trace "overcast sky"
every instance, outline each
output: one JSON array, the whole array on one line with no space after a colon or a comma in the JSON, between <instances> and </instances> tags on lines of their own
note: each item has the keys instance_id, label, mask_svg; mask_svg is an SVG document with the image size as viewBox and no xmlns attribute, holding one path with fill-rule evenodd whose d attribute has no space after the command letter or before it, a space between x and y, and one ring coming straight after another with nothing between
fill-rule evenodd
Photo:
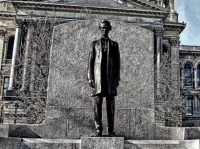
<instances>
[{"instance_id":1,"label":"overcast sky","mask_svg":"<svg viewBox=\"0 0 200 149\"><path fill-rule=\"evenodd\" d=\"M184 45L193 45L200 46L200 0L175 0L175 9L178 14L179 14L179 22L183 22L183 20L186 24L186 27L182 33L180 35L180 39L181 43L179 44Z\"/></svg>"}]
</instances>

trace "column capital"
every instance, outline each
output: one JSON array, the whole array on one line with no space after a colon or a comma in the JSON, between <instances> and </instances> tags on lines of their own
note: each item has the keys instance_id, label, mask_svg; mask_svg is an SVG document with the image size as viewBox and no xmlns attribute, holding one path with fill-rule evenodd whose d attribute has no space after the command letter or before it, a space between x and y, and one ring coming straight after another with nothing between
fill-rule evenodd
<instances>
[{"instance_id":1,"label":"column capital","mask_svg":"<svg viewBox=\"0 0 200 149\"><path fill-rule=\"evenodd\" d=\"M29 28L33 28L35 21L31 19L27 20L28 29Z\"/></svg>"},{"instance_id":2,"label":"column capital","mask_svg":"<svg viewBox=\"0 0 200 149\"><path fill-rule=\"evenodd\" d=\"M171 46L178 46L179 44L180 43L178 38L174 38L170 39L170 42Z\"/></svg>"},{"instance_id":3,"label":"column capital","mask_svg":"<svg viewBox=\"0 0 200 149\"><path fill-rule=\"evenodd\" d=\"M0 37L4 37L6 32L6 30L2 29L0 29Z\"/></svg>"},{"instance_id":4,"label":"column capital","mask_svg":"<svg viewBox=\"0 0 200 149\"><path fill-rule=\"evenodd\" d=\"M164 32L164 29L162 28L154 28L154 33L156 36L157 37L162 37Z\"/></svg>"},{"instance_id":5,"label":"column capital","mask_svg":"<svg viewBox=\"0 0 200 149\"><path fill-rule=\"evenodd\" d=\"M21 19L15 19L15 22L16 28L21 28L22 26L23 20Z\"/></svg>"}]
</instances>

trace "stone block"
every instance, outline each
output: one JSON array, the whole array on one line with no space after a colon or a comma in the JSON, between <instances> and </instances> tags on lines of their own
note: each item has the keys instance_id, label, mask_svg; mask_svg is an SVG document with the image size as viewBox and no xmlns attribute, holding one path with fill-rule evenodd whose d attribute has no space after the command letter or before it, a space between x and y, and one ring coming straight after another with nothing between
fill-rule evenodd
<instances>
[{"instance_id":1,"label":"stone block","mask_svg":"<svg viewBox=\"0 0 200 149\"><path fill-rule=\"evenodd\" d=\"M81 139L81 149L124 149L124 138L122 137L91 137L93 138L89 137L84 137L82 138Z\"/></svg>"},{"instance_id":2,"label":"stone block","mask_svg":"<svg viewBox=\"0 0 200 149\"><path fill-rule=\"evenodd\" d=\"M187 140L183 141L173 140L126 140L125 142L124 149L199 149L199 140Z\"/></svg>"},{"instance_id":3,"label":"stone block","mask_svg":"<svg viewBox=\"0 0 200 149\"><path fill-rule=\"evenodd\" d=\"M91 42L100 38L101 36L98 28L100 20L87 20L85 21L75 21L55 26L53 36L50 60L50 67L48 91L48 95L46 115L46 119L52 121L57 121L58 125L65 131L58 130L56 122L52 128L50 134L59 132L62 137L73 138L78 138L86 134L87 135L94 131L93 116L93 98L91 97L92 90L89 86L87 80L88 54L89 56L90 46ZM110 38L113 40L118 42L121 56L121 80L116 99L116 132L119 132L119 135L125 137L151 139L152 135L154 115L154 61L153 32L140 27L128 24L118 21L112 21L113 30L110 33ZM147 111L151 111L147 117L146 113ZM107 120L104 119L104 125ZM123 122L121 117L121 116L123 116ZM49 138L55 137L56 135Z\"/></svg>"},{"instance_id":4,"label":"stone block","mask_svg":"<svg viewBox=\"0 0 200 149\"><path fill-rule=\"evenodd\" d=\"M9 124L8 126L8 124L0 124L0 137L8 137Z\"/></svg>"},{"instance_id":5,"label":"stone block","mask_svg":"<svg viewBox=\"0 0 200 149\"><path fill-rule=\"evenodd\" d=\"M185 127L185 134L184 139L199 139L200 137L200 128L198 127Z\"/></svg>"},{"instance_id":6,"label":"stone block","mask_svg":"<svg viewBox=\"0 0 200 149\"><path fill-rule=\"evenodd\" d=\"M22 142L21 149L80 149L80 140L75 140L59 139L22 139Z\"/></svg>"},{"instance_id":7,"label":"stone block","mask_svg":"<svg viewBox=\"0 0 200 149\"><path fill-rule=\"evenodd\" d=\"M156 140L184 140L185 130L185 128L183 127L164 127L155 125L154 138Z\"/></svg>"},{"instance_id":8,"label":"stone block","mask_svg":"<svg viewBox=\"0 0 200 149\"><path fill-rule=\"evenodd\" d=\"M5 138L1 137L3 138L0 137L0 148L3 149L20 149L21 147L21 138Z\"/></svg>"}]
</instances>

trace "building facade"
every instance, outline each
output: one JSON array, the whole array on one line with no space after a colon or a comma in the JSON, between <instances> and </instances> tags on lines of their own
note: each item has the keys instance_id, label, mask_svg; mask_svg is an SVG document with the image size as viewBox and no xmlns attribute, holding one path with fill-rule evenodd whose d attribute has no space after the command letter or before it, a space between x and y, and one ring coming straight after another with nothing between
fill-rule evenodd
<instances>
[{"instance_id":1,"label":"building facade","mask_svg":"<svg viewBox=\"0 0 200 149\"><path fill-rule=\"evenodd\" d=\"M163 62L162 58L166 52L170 59L167 62L170 67L170 90L174 92L170 97L174 97L170 100L177 101L177 103L186 102L186 112L182 115L179 109L178 119L179 124L172 122L171 126L179 126L183 118L183 126L192 125L190 120L198 119L198 104L200 104L198 100L198 83L199 71L198 66L197 57L190 55L191 47L179 45L179 36L185 27L185 23L178 23L178 15L174 9L174 0L131 0L127 1L119 0L93 0L61 1L57 0L25 1L1 1L0 20L1 24L0 29L0 44L1 90L0 94L1 106L1 123L27 123L27 119L29 114L33 117L37 98L45 100L45 89L47 85L48 71L49 44L46 47L41 45L40 50L36 48L35 44L39 47L38 43L44 39L48 42L49 38L44 38L35 28L43 28L43 32L48 32L50 37L52 29L47 22L52 22L49 24L58 24L75 20L96 19L106 19L120 21L138 25L154 32L155 62L155 74L158 80ZM166 123L174 120L166 120L166 111L163 101L167 96L163 95L161 82L157 81L155 88L155 108L156 122L160 125L167 125ZM36 120L30 120L29 123L40 123L42 118ZM26 106L23 105L27 98L32 99L31 103L26 102ZM191 71L191 75L183 76L185 71ZM36 110L36 118L40 112L41 114L42 108ZM198 47L195 47L194 53L198 54ZM174 109L173 105L171 101L167 103ZM196 78L196 83L188 80ZM200 123L195 122L194 127ZM36 36L41 38L34 38ZM32 51L29 49L36 49ZM38 76L39 71L41 74Z\"/></svg>"}]
</instances>

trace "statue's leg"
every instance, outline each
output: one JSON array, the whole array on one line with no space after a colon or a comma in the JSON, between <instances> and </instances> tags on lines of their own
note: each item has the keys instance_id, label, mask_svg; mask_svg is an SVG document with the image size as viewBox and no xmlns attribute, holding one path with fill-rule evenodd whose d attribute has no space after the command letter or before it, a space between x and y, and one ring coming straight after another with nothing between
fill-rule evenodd
<instances>
[{"instance_id":1,"label":"statue's leg","mask_svg":"<svg viewBox=\"0 0 200 149\"><path fill-rule=\"evenodd\" d=\"M107 114L108 128L108 134L112 134L114 130L114 120L115 106L115 100L114 96L107 96L106 98L106 102Z\"/></svg>"},{"instance_id":2,"label":"statue's leg","mask_svg":"<svg viewBox=\"0 0 200 149\"><path fill-rule=\"evenodd\" d=\"M95 96L94 99L95 100L94 103L94 117L95 125L97 133L97 135L101 136L102 134L103 127L102 126L102 109L103 97L101 96Z\"/></svg>"}]
</instances>

